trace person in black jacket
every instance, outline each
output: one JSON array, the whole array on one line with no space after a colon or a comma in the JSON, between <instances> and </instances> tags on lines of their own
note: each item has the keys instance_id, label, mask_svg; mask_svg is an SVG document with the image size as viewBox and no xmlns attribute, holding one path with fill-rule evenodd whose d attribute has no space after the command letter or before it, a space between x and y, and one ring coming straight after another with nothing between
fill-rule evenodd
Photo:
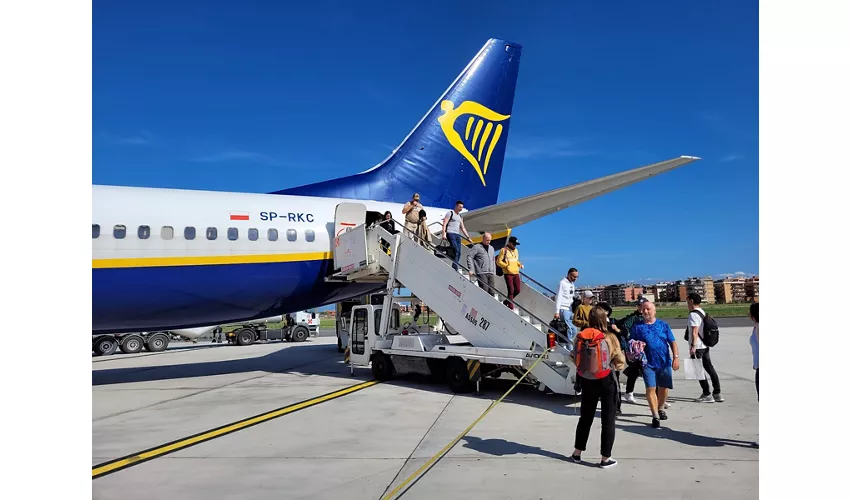
<instances>
[{"instance_id":1,"label":"person in black jacket","mask_svg":"<svg viewBox=\"0 0 850 500\"><path fill-rule=\"evenodd\" d=\"M396 234L395 225L392 215L391 211L386 211L384 215L384 220L380 222L380 226L391 234ZM389 254L389 249L390 243L382 238L380 244L383 251Z\"/></svg>"},{"instance_id":2,"label":"person in black jacket","mask_svg":"<svg viewBox=\"0 0 850 500\"><path fill-rule=\"evenodd\" d=\"M639 297L636 310L618 321L618 326L620 330L619 338L624 352L628 350L628 342L631 330L634 325L643 322L643 317L640 311L642 304L649 300L641 296ZM624 398L627 402L636 403L634 396L634 388L638 377L642 375L642 363L639 361L629 361L627 356L627 366L623 373L627 376L626 387Z\"/></svg>"}]
</instances>

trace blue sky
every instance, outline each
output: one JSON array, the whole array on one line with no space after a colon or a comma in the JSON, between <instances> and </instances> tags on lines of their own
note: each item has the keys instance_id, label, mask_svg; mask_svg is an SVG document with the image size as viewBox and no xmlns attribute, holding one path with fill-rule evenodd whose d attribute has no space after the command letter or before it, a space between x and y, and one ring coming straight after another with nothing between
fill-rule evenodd
<instances>
[{"instance_id":1,"label":"blue sky","mask_svg":"<svg viewBox=\"0 0 850 500\"><path fill-rule=\"evenodd\" d=\"M703 160L515 229L527 273L552 286L571 265L580 269L580 284L673 279L705 274L758 273L758 5L756 1L555 2L449 2L368 2L151 1L101 2L93 3L93 183L256 192L266 192L363 171L380 161L410 130L489 37L504 38L524 45L499 200L504 201L682 155L700 156ZM321 131L334 122L339 124L332 141Z\"/></svg>"}]
</instances>

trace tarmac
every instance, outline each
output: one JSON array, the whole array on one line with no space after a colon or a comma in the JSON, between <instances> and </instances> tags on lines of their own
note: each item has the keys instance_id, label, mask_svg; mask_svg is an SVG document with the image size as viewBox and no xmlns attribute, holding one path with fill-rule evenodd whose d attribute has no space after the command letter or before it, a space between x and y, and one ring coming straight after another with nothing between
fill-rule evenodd
<instances>
[{"instance_id":1,"label":"tarmac","mask_svg":"<svg viewBox=\"0 0 850 500\"><path fill-rule=\"evenodd\" d=\"M403 378L377 384L144 461L138 453L373 379L369 369L356 369L353 377L336 349L336 338L324 336L296 344L275 342L244 347L204 343L176 346L164 352L92 357L92 467L126 456L129 467L93 478L93 498L122 500L161 498L204 499L378 499L395 488L456 437L511 386L512 380L489 381L478 394L455 395L445 386L423 379ZM635 389L639 404L622 403L624 415L618 417L613 456L619 465L606 471L599 468L600 424L595 420L582 464L570 462L579 404L573 397L542 394L532 387L519 386L425 474L394 499L558 499L613 495L634 498L741 499L758 498L758 406L748 339L750 327L721 325L721 343L711 350L726 402L709 404L692 402L701 393L697 381L684 381L684 367L675 373L669 416L660 429L652 429L640 378ZM681 328L673 327L683 351Z\"/></svg>"}]
</instances>

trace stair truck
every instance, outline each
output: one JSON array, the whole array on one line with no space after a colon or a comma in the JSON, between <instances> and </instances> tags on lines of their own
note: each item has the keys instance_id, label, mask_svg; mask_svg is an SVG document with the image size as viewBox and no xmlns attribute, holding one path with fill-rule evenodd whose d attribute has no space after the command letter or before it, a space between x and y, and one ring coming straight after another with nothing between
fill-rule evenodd
<instances>
[{"instance_id":1,"label":"stair truck","mask_svg":"<svg viewBox=\"0 0 850 500\"><path fill-rule=\"evenodd\" d=\"M483 377L495 378L507 372L520 378L538 358L543 358L525 378L540 390L569 395L574 394L575 369L569 354L567 338L545 327L546 321L514 302L515 310L505 307L498 297L482 289L452 268L449 260L436 256L433 247L422 246L403 233L391 234L379 226L362 224L335 237L335 245L346 250L334 252L334 273L327 279L351 282L386 282L383 305L370 304L353 306L347 320L350 334L345 357L353 373L356 367L370 367L375 377L382 380L407 373L419 373L446 380L453 391L464 392L476 388ZM401 286L422 300L457 331L458 335L413 331L394 320L398 298L393 291ZM390 256L381 247L381 240L391 243ZM382 314L382 310L394 310L393 314Z\"/></svg>"}]
</instances>

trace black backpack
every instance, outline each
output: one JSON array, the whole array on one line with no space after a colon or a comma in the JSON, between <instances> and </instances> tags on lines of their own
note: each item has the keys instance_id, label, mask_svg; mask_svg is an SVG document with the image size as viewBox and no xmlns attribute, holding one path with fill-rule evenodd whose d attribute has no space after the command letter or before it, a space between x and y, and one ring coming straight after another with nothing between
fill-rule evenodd
<instances>
[{"instance_id":1,"label":"black backpack","mask_svg":"<svg viewBox=\"0 0 850 500\"><path fill-rule=\"evenodd\" d=\"M694 312L700 315L703 320L703 329L702 342L708 347L715 347L719 341L719 328L714 318L707 314L703 314L700 310L694 310ZM689 331L686 331L685 340L689 340Z\"/></svg>"}]
</instances>

